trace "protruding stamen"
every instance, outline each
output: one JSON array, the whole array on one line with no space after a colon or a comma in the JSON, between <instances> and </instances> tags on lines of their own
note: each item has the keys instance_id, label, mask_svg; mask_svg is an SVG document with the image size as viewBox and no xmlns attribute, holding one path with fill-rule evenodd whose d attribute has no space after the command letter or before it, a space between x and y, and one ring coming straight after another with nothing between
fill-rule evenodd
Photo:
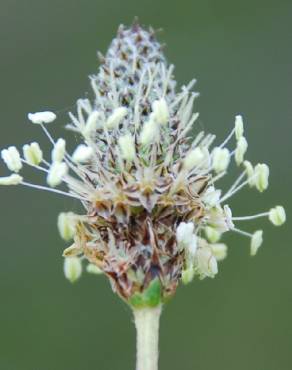
<instances>
[{"instance_id":1,"label":"protruding stamen","mask_svg":"<svg viewBox=\"0 0 292 370\"><path fill-rule=\"evenodd\" d=\"M251 187L255 186L255 176L254 169L252 165L249 161L245 160L243 163L243 164L245 168L248 180L249 186Z\"/></svg>"},{"instance_id":2,"label":"protruding stamen","mask_svg":"<svg viewBox=\"0 0 292 370\"><path fill-rule=\"evenodd\" d=\"M127 109L124 107L118 107L120 108L116 108L113 112L108 118L105 124L105 127L108 129L113 129L117 128L123 119L124 119L127 114Z\"/></svg>"},{"instance_id":3,"label":"protruding stamen","mask_svg":"<svg viewBox=\"0 0 292 370\"><path fill-rule=\"evenodd\" d=\"M54 187L60 184L68 172L68 168L65 162L55 162L51 165L47 178L47 183L52 187Z\"/></svg>"},{"instance_id":4,"label":"protruding stamen","mask_svg":"<svg viewBox=\"0 0 292 370\"><path fill-rule=\"evenodd\" d=\"M194 223L192 222L184 223L186 222L181 222L178 226L176 230L176 237L178 244L184 245L184 246L190 243L191 241L194 230Z\"/></svg>"},{"instance_id":5,"label":"protruding stamen","mask_svg":"<svg viewBox=\"0 0 292 370\"><path fill-rule=\"evenodd\" d=\"M69 241L69 240L73 239L75 233L76 227L76 216L71 212L63 212L59 214L57 222L58 229L61 236L65 241Z\"/></svg>"},{"instance_id":6,"label":"protruding stamen","mask_svg":"<svg viewBox=\"0 0 292 370\"><path fill-rule=\"evenodd\" d=\"M204 229L207 238L211 243L215 243L219 241L221 236L221 232L215 228L210 226L206 226Z\"/></svg>"},{"instance_id":7,"label":"protruding stamen","mask_svg":"<svg viewBox=\"0 0 292 370\"><path fill-rule=\"evenodd\" d=\"M255 167L255 185L257 189L261 192L262 192L267 189L268 185L269 171L269 167L265 164L257 164Z\"/></svg>"},{"instance_id":8,"label":"protruding stamen","mask_svg":"<svg viewBox=\"0 0 292 370\"><path fill-rule=\"evenodd\" d=\"M230 153L228 149L226 148L215 147L212 154L212 164L214 171L218 173L226 170L230 162Z\"/></svg>"},{"instance_id":9,"label":"protruding stamen","mask_svg":"<svg viewBox=\"0 0 292 370\"><path fill-rule=\"evenodd\" d=\"M23 179L20 175L16 174L11 174L10 176L4 177L0 177L0 185L8 185L6 186L13 185L20 185L23 180Z\"/></svg>"},{"instance_id":10,"label":"protruding stamen","mask_svg":"<svg viewBox=\"0 0 292 370\"><path fill-rule=\"evenodd\" d=\"M100 268L95 265L90 263L90 264L87 265L86 270L88 273L92 274L99 275L103 274L103 272Z\"/></svg>"},{"instance_id":11,"label":"protruding stamen","mask_svg":"<svg viewBox=\"0 0 292 370\"><path fill-rule=\"evenodd\" d=\"M73 283L78 280L81 276L82 272L82 266L80 258L76 257L66 257L64 261L64 274L67 279L72 283Z\"/></svg>"},{"instance_id":12,"label":"protruding stamen","mask_svg":"<svg viewBox=\"0 0 292 370\"><path fill-rule=\"evenodd\" d=\"M28 118L32 123L37 124L45 124L53 122L56 118L56 114L50 111L44 111L42 112L29 113L28 115Z\"/></svg>"},{"instance_id":13,"label":"protruding stamen","mask_svg":"<svg viewBox=\"0 0 292 370\"><path fill-rule=\"evenodd\" d=\"M203 196L203 200L206 205L212 208L218 204L219 204L221 195L221 190L216 190L214 186L209 186L211 187L208 187L204 195Z\"/></svg>"},{"instance_id":14,"label":"protruding stamen","mask_svg":"<svg viewBox=\"0 0 292 370\"><path fill-rule=\"evenodd\" d=\"M235 160L237 165L239 165L243 162L244 158L244 154L246 153L248 146L247 139L246 141L245 137L241 136L238 140L237 142L237 146L235 152Z\"/></svg>"},{"instance_id":15,"label":"protruding stamen","mask_svg":"<svg viewBox=\"0 0 292 370\"><path fill-rule=\"evenodd\" d=\"M53 149L52 152L52 161L55 162L62 162L64 159L66 151L66 142L63 138L59 138L55 144Z\"/></svg>"},{"instance_id":16,"label":"protruding stamen","mask_svg":"<svg viewBox=\"0 0 292 370\"><path fill-rule=\"evenodd\" d=\"M190 283L194 278L195 274L195 270L193 266L193 265L190 266L186 268L186 269L182 271L182 277L181 275L182 283L185 284L185 285Z\"/></svg>"},{"instance_id":17,"label":"protruding stamen","mask_svg":"<svg viewBox=\"0 0 292 370\"><path fill-rule=\"evenodd\" d=\"M243 120L241 115L237 115L235 118L235 135L237 140L238 140L243 136L244 130Z\"/></svg>"},{"instance_id":18,"label":"protruding stamen","mask_svg":"<svg viewBox=\"0 0 292 370\"><path fill-rule=\"evenodd\" d=\"M36 142L32 142L34 143L24 145L23 148L23 153L24 157L28 164L38 166L41 162L43 158L43 153L38 143Z\"/></svg>"},{"instance_id":19,"label":"protruding stamen","mask_svg":"<svg viewBox=\"0 0 292 370\"><path fill-rule=\"evenodd\" d=\"M92 147L82 144L81 144L78 146L77 147L72 155L72 160L77 163L85 163L89 161L92 157L94 153Z\"/></svg>"},{"instance_id":20,"label":"protruding stamen","mask_svg":"<svg viewBox=\"0 0 292 370\"><path fill-rule=\"evenodd\" d=\"M121 136L118 140L119 146L121 150L121 155L123 158L124 159L130 162L134 160L136 156L136 153L134 139L132 135L131 134L127 134L123 136Z\"/></svg>"},{"instance_id":21,"label":"protruding stamen","mask_svg":"<svg viewBox=\"0 0 292 370\"><path fill-rule=\"evenodd\" d=\"M195 167L200 165L203 161L205 157L203 151L198 147L189 152L186 156L184 160L184 168L188 171L192 170Z\"/></svg>"},{"instance_id":22,"label":"protruding stamen","mask_svg":"<svg viewBox=\"0 0 292 370\"><path fill-rule=\"evenodd\" d=\"M1 156L3 160L8 168L10 170L14 172L19 172L22 167L22 164L19 152L15 146L11 146L7 149L3 149L1 152Z\"/></svg>"},{"instance_id":23,"label":"protruding stamen","mask_svg":"<svg viewBox=\"0 0 292 370\"><path fill-rule=\"evenodd\" d=\"M212 253L212 251L210 247L205 247L201 248L198 248L196 255L196 267L198 271L202 278L206 277L210 277L213 278L218 272L218 267L217 262L215 257Z\"/></svg>"},{"instance_id":24,"label":"protruding stamen","mask_svg":"<svg viewBox=\"0 0 292 370\"><path fill-rule=\"evenodd\" d=\"M276 226L280 226L285 223L286 219L286 214L285 209L281 206L276 206L270 210L268 214L269 216L269 220Z\"/></svg>"},{"instance_id":25,"label":"protruding stamen","mask_svg":"<svg viewBox=\"0 0 292 370\"><path fill-rule=\"evenodd\" d=\"M263 242L263 232L262 230L258 230L252 235L251 239L250 250L250 254L251 256L255 256L256 255L258 250L262 244Z\"/></svg>"},{"instance_id":26,"label":"protruding stamen","mask_svg":"<svg viewBox=\"0 0 292 370\"><path fill-rule=\"evenodd\" d=\"M227 249L228 249L226 244L220 243L215 243L210 245L212 252L217 261L221 261L225 259L227 256Z\"/></svg>"},{"instance_id":27,"label":"protruding stamen","mask_svg":"<svg viewBox=\"0 0 292 370\"><path fill-rule=\"evenodd\" d=\"M143 126L142 130L140 134L139 140L140 142L143 146L147 146L153 143L153 142L157 137L159 133L159 127L157 123L153 118L154 117L150 115L150 117L149 121L144 123Z\"/></svg>"},{"instance_id":28,"label":"protruding stamen","mask_svg":"<svg viewBox=\"0 0 292 370\"><path fill-rule=\"evenodd\" d=\"M164 125L168 123L169 119L169 111L168 106L164 98L161 98L161 99L154 101L152 105L152 109L154 117L157 123Z\"/></svg>"},{"instance_id":29,"label":"protruding stamen","mask_svg":"<svg viewBox=\"0 0 292 370\"><path fill-rule=\"evenodd\" d=\"M100 113L97 111L93 111L89 116L86 122L86 124L83 130L82 129L82 133L85 138L90 137L94 134L97 128L98 124L98 120L100 116Z\"/></svg>"}]
</instances>

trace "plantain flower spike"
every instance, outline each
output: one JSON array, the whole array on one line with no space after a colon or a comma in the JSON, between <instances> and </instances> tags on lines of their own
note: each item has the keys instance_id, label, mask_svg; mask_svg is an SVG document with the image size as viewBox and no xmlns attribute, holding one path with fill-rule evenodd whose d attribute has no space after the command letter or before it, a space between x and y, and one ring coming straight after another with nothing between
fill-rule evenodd
<instances>
[{"instance_id":1,"label":"plantain flower spike","mask_svg":"<svg viewBox=\"0 0 292 370\"><path fill-rule=\"evenodd\" d=\"M218 263L227 256L227 246L219 240L229 231L249 238L250 254L255 256L264 239L262 231L249 232L238 227L239 222L265 216L275 225L282 225L286 219L284 208L279 206L258 214L249 216L233 216L232 199L243 187L248 186L262 192L268 188L269 167L265 164L254 165L245 158L248 146L243 121L240 115L235 116L235 123L224 141L214 143L216 135L199 132L196 122L198 115L193 109L195 98L199 95L192 91L195 80L179 89L173 74L174 67L168 63L152 29L145 29L136 24L129 28L120 27L99 67L97 74L90 77L93 94L93 100L81 99L77 101L76 113L69 113L70 122L68 128L79 135L79 142L71 154L67 151L65 138L53 138L49 131L50 123L57 119L55 113L48 111L28 114L29 120L46 135L52 147L46 158L38 144L34 142L24 146L24 158L14 146L3 149L1 155L11 174L0 178L0 185L21 185L51 192L79 200L84 210L83 214L62 211L58 218L58 227L62 238L73 243L64 253L65 260L64 271L67 278L73 282L80 277L82 270L81 261L89 264L85 271L108 276L114 291L125 301L134 307L159 305L174 295L180 282L189 283L196 277L200 278L215 277L218 272ZM48 185L34 184L22 178L19 174L24 164L42 172ZM227 175L233 161L241 170L239 176L225 191L220 185L220 180Z\"/></svg>"}]
</instances>

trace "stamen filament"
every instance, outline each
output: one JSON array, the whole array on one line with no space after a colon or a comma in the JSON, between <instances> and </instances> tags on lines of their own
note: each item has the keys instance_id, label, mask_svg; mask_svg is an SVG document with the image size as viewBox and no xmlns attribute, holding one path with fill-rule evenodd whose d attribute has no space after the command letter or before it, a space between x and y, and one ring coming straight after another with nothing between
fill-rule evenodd
<instances>
[{"instance_id":1,"label":"stamen filament","mask_svg":"<svg viewBox=\"0 0 292 370\"><path fill-rule=\"evenodd\" d=\"M55 142L51 135L48 131L44 125L45 124L40 124L40 125L43 130L45 134L48 138L50 142L51 142L54 147L55 143Z\"/></svg>"},{"instance_id":2,"label":"stamen filament","mask_svg":"<svg viewBox=\"0 0 292 370\"><path fill-rule=\"evenodd\" d=\"M86 198L82 198L73 194L65 192L60 190L47 187L22 181L21 184L22 185L40 190L44 190L46 191L55 193L69 197L81 200L87 200Z\"/></svg>"},{"instance_id":3,"label":"stamen filament","mask_svg":"<svg viewBox=\"0 0 292 370\"><path fill-rule=\"evenodd\" d=\"M226 146L226 145L230 140L234 134L235 132L235 128L233 128L233 129L227 137L219 147L222 148Z\"/></svg>"},{"instance_id":4,"label":"stamen filament","mask_svg":"<svg viewBox=\"0 0 292 370\"><path fill-rule=\"evenodd\" d=\"M244 236L251 238L253 236L252 234L242 230L235 228L233 228L232 231L233 231Z\"/></svg>"},{"instance_id":5,"label":"stamen filament","mask_svg":"<svg viewBox=\"0 0 292 370\"><path fill-rule=\"evenodd\" d=\"M238 221L251 220L258 218L265 217L267 217L269 214L269 212L264 212L262 213L261 213L254 215L238 217L232 217L232 220Z\"/></svg>"}]
</instances>

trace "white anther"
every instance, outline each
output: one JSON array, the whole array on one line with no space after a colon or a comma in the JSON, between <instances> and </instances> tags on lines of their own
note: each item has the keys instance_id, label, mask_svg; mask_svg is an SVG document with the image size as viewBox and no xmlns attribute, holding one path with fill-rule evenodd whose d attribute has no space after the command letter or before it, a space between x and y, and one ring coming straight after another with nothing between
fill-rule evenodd
<instances>
[{"instance_id":1,"label":"white anther","mask_svg":"<svg viewBox=\"0 0 292 370\"><path fill-rule=\"evenodd\" d=\"M53 163L54 162L62 162L65 156L66 150L66 142L63 138L59 138L55 144L51 155Z\"/></svg>"},{"instance_id":2,"label":"white anther","mask_svg":"<svg viewBox=\"0 0 292 370\"><path fill-rule=\"evenodd\" d=\"M237 140L238 140L243 136L244 130L243 120L241 115L237 115L235 118L235 135Z\"/></svg>"},{"instance_id":3,"label":"white anther","mask_svg":"<svg viewBox=\"0 0 292 370\"><path fill-rule=\"evenodd\" d=\"M133 136L130 134L126 134L126 135L119 137L118 141L121 152L122 158L128 161L132 161L135 159L136 155L135 144Z\"/></svg>"},{"instance_id":4,"label":"white anther","mask_svg":"<svg viewBox=\"0 0 292 370\"><path fill-rule=\"evenodd\" d=\"M228 149L227 148L223 148L217 147L213 149L212 158L212 164L214 171L218 173L222 172L226 170L230 162L230 153Z\"/></svg>"},{"instance_id":5,"label":"white anther","mask_svg":"<svg viewBox=\"0 0 292 370\"><path fill-rule=\"evenodd\" d=\"M152 105L152 109L154 117L157 123L162 124L164 125L168 123L169 119L169 111L168 106L164 98L161 98L161 99L154 101Z\"/></svg>"},{"instance_id":6,"label":"white anther","mask_svg":"<svg viewBox=\"0 0 292 370\"><path fill-rule=\"evenodd\" d=\"M250 251L251 256L255 256L256 255L258 250L262 244L263 240L263 231L261 230L257 230L252 236L251 238Z\"/></svg>"},{"instance_id":7,"label":"white anther","mask_svg":"<svg viewBox=\"0 0 292 370\"><path fill-rule=\"evenodd\" d=\"M204 247L202 248L198 248L196 255L196 268L201 278L208 277L209 277L213 278L218 272L218 267L216 258L214 256L210 247Z\"/></svg>"},{"instance_id":8,"label":"white anther","mask_svg":"<svg viewBox=\"0 0 292 370\"><path fill-rule=\"evenodd\" d=\"M23 154L26 161L31 165L39 165L41 162L43 158L43 153L38 143L36 142L32 142L34 143L24 145L23 148Z\"/></svg>"},{"instance_id":9,"label":"white anther","mask_svg":"<svg viewBox=\"0 0 292 370\"><path fill-rule=\"evenodd\" d=\"M82 272L82 264L80 258L76 257L66 257L64 261L64 274L67 279L72 283L73 283L78 280L81 276Z\"/></svg>"},{"instance_id":10,"label":"white anther","mask_svg":"<svg viewBox=\"0 0 292 370\"><path fill-rule=\"evenodd\" d=\"M256 188L261 192L267 189L268 185L269 173L269 167L265 164L257 164L255 167L254 172L255 170L255 180L254 180Z\"/></svg>"},{"instance_id":11,"label":"white anther","mask_svg":"<svg viewBox=\"0 0 292 370\"><path fill-rule=\"evenodd\" d=\"M20 175L16 174L11 174L10 176L4 177L0 177L0 185L5 185L7 186L12 185L16 185L20 184L23 180L23 179Z\"/></svg>"},{"instance_id":12,"label":"white anther","mask_svg":"<svg viewBox=\"0 0 292 370\"><path fill-rule=\"evenodd\" d=\"M198 147L189 152L186 156L184 160L184 168L188 171L189 171L198 166L202 163L205 158L203 151Z\"/></svg>"},{"instance_id":13,"label":"white anther","mask_svg":"<svg viewBox=\"0 0 292 370\"><path fill-rule=\"evenodd\" d=\"M141 132L139 138L140 143L144 146L147 146L154 142L157 137L158 137L159 133L159 127L157 123L150 114L150 118L149 121L145 122L143 125L142 131Z\"/></svg>"},{"instance_id":14,"label":"white anther","mask_svg":"<svg viewBox=\"0 0 292 370\"><path fill-rule=\"evenodd\" d=\"M52 187L54 187L58 185L62 182L64 176L66 176L68 172L68 168L65 162L55 162L51 165L47 178L47 183Z\"/></svg>"},{"instance_id":15,"label":"white anther","mask_svg":"<svg viewBox=\"0 0 292 370\"><path fill-rule=\"evenodd\" d=\"M113 112L108 118L105 124L106 128L109 129L114 129L118 127L121 122L125 117L127 114L127 109L124 107L118 107L120 108L116 108Z\"/></svg>"},{"instance_id":16,"label":"white anther","mask_svg":"<svg viewBox=\"0 0 292 370\"><path fill-rule=\"evenodd\" d=\"M195 271L192 265L190 266L184 270L182 270L182 274L181 279L183 284L188 284L193 280L195 275Z\"/></svg>"},{"instance_id":17,"label":"white anther","mask_svg":"<svg viewBox=\"0 0 292 370\"><path fill-rule=\"evenodd\" d=\"M65 241L71 240L74 237L76 228L76 218L73 212L63 212L58 215L58 217L57 224L60 235Z\"/></svg>"},{"instance_id":18,"label":"white anther","mask_svg":"<svg viewBox=\"0 0 292 370\"><path fill-rule=\"evenodd\" d=\"M243 164L245 168L248 181L250 187L251 185L251 187L255 186L255 174L254 169L252 165L249 161L245 160L243 163Z\"/></svg>"},{"instance_id":19,"label":"white anther","mask_svg":"<svg viewBox=\"0 0 292 370\"><path fill-rule=\"evenodd\" d=\"M214 207L220 202L221 192L222 194L221 190L216 190L214 186L209 186L205 192L202 199L207 206L212 207Z\"/></svg>"},{"instance_id":20,"label":"white anther","mask_svg":"<svg viewBox=\"0 0 292 370\"><path fill-rule=\"evenodd\" d=\"M91 263L87 265L86 270L87 272L92 274L99 275L103 273L103 271L97 266Z\"/></svg>"},{"instance_id":21,"label":"white anther","mask_svg":"<svg viewBox=\"0 0 292 370\"><path fill-rule=\"evenodd\" d=\"M192 222L184 223L186 222L181 222L178 226L176 230L176 235L177 243L180 244L185 247L186 246L192 242L192 238L194 230L194 223Z\"/></svg>"},{"instance_id":22,"label":"white anther","mask_svg":"<svg viewBox=\"0 0 292 370\"><path fill-rule=\"evenodd\" d=\"M210 226L206 226L204 229L207 238L211 243L215 243L219 241L221 236L221 232L215 228Z\"/></svg>"},{"instance_id":23,"label":"white anther","mask_svg":"<svg viewBox=\"0 0 292 370\"><path fill-rule=\"evenodd\" d=\"M225 259L227 256L227 245L226 245L222 243L217 243L210 245L212 252L217 261L221 261Z\"/></svg>"},{"instance_id":24,"label":"white anther","mask_svg":"<svg viewBox=\"0 0 292 370\"><path fill-rule=\"evenodd\" d=\"M238 140L237 142L237 146L235 152L235 160L237 165L239 165L243 162L245 153L246 153L248 146L248 145L247 141L245 137L241 136Z\"/></svg>"},{"instance_id":25,"label":"white anther","mask_svg":"<svg viewBox=\"0 0 292 370\"><path fill-rule=\"evenodd\" d=\"M37 124L51 123L52 122L56 119L56 114L50 111L45 111L43 112L29 113L28 116L28 118L32 123Z\"/></svg>"},{"instance_id":26,"label":"white anther","mask_svg":"<svg viewBox=\"0 0 292 370\"><path fill-rule=\"evenodd\" d=\"M269 219L273 225L274 224L276 226L280 226L285 223L286 219L286 213L284 207L280 206L276 206L269 211Z\"/></svg>"},{"instance_id":27,"label":"white anther","mask_svg":"<svg viewBox=\"0 0 292 370\"><path fill-rule=\"evenodd\" d=\"M98 124L98 120L100 116L100 113L97 111L93 111L89 116L86 122L86 124L83 130L82 129L82 133L85 138L90 137L94 134L97 128Z\"/></svg>"},{"instance_id":28,"label":"white anther","mask_svg":"<svg viewBox=\"0 0 292 370\"><path fill-rule=\"evenodd\" d=\"M19 152L15 146L10 146L10 147L1 151L1 156L3 160L8 168L10 170L14 172L19 172L22 167L22 164Z\"/></svg>"},{"instance_id":29,"label":"white anther","mask_svg":"<svg viewBox=\"0 0 292 370\"><path fill-rule=\"evenodd\" d=\"M93 148L83 144L80 144L75 150L72 156L73 161L77 163L85 163L89 161L92 157L94 153Z\"/></svg>"}]
</instances>

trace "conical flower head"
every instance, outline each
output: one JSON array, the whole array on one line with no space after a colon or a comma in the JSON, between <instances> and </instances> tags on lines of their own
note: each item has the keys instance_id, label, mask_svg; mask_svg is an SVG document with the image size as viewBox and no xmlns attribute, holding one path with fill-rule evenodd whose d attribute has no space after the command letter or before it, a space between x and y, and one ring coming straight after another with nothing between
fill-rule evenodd
<instances>
[{"instance_id":1,"label":"conical flower head","mask_svg":"<svg viewBox=\"0 0 292 370\"><path fill-rule=\"evenodd\" d=\"M233 222L263 216L269 216L271 211L252 216L234 217L229 206L223 203L248 184L262 191L268 187L269 168L264 164L253 165L243 159L248 146L244 135L242 116L236 115L235 126L224 142L212 148L215 136L200 132L193 138L191 131L199 115L192 110L197 94L191 91L195 80L177 91L172 66L168 65L153 30L146 30L136 24L128 29L120 27L105 56L100 55L101 64L97 74L90 77L94 95L93 100L81 99L77 101L77 114L70 113L71 122L67 127L80 135L81 141L71 156L67 153L65 139L54 140L44 125L51 122L57 118L52 112L39 112L29 115L30 121L40 125L53 145L51 164L45 160L38 145L30 149L33 159L39 152L38 161L26 160L27 154L23 159L15 147L3 151L2 156L10 171L19 172L24 163L46 172L49 188L28 183L21 176L14 174L0 179L1 185L12 185L21 184L62 194L79 199L85 209L84 215L62 212L57 220L60 233L65 240L73 239L74 243L63 252L69 267L79 266L78 278L82 270L77 261L86 258L90 264L86 271L102 272L108 276L114 290L125 300L134 306L157 305L174 294L180 281L189 282L197 275L201 278L214 277L218 271L217 261L223 260L227 253L227 247L218 241L225 232L232 230L250 238L253 252L255 235L236 228ZM226 193L216 185L226 174L233 156L238 166L243 166L243 171ZM237 143L234 151L226 147L233 137ZM68 273L77 269L66 268L68 278L72 281L77 280ZM68 191L56 189L62 183L66 184ZM281 207L281 220L273 223L280 225L285 218Z\"/></svg>"}]
</instances>

